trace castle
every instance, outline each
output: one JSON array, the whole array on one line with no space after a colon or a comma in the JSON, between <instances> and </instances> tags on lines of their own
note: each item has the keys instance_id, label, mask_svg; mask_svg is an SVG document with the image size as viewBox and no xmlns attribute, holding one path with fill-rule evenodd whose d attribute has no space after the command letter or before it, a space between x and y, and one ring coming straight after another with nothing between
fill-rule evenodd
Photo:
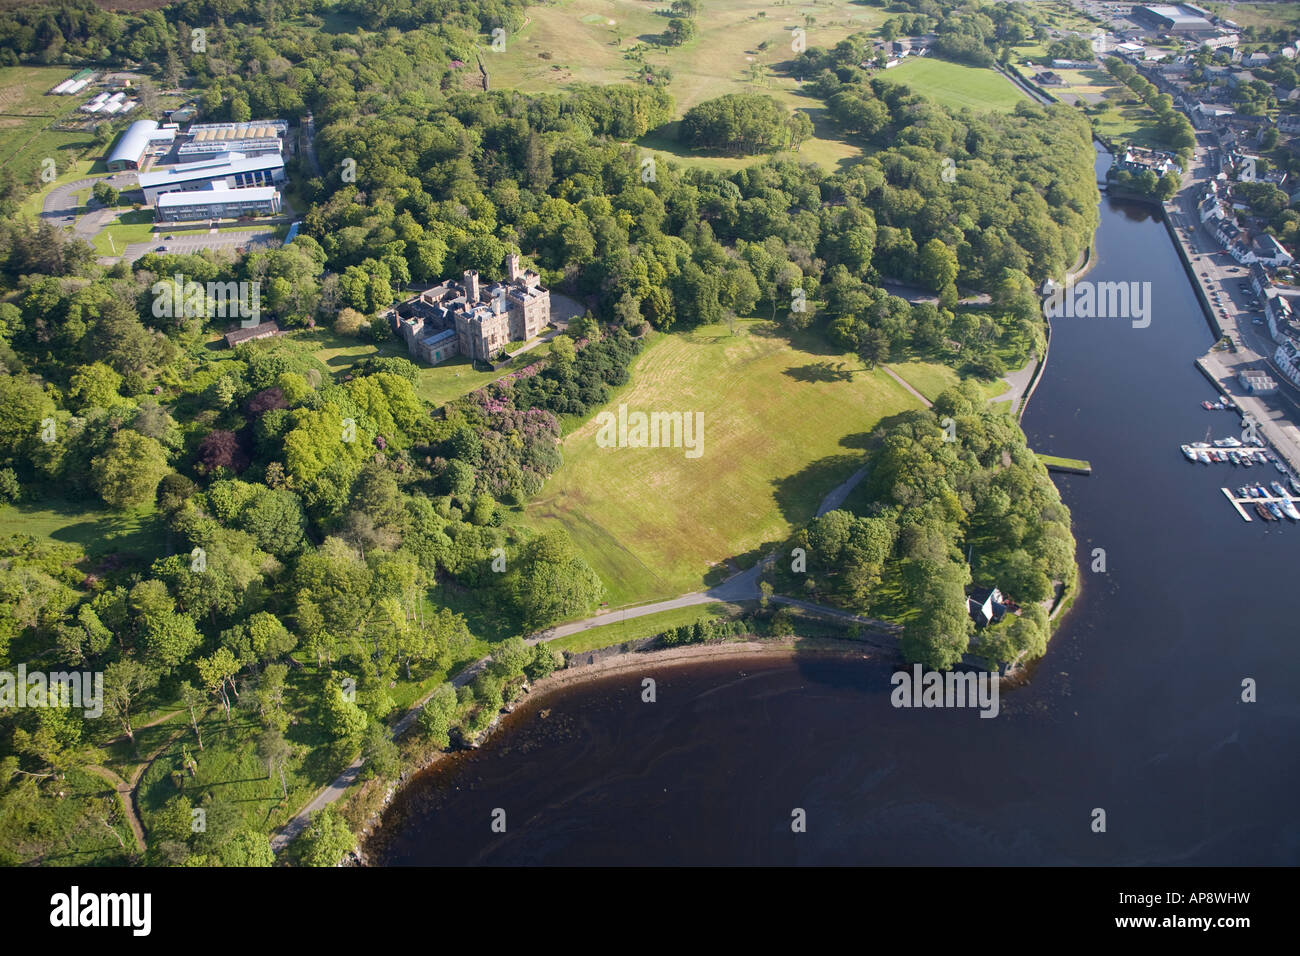
<instances>
[{"instance_id":1,"label":"castle","mask_svg":"<svg viewBox=\"0 0 1300 956\"><path fill-rule=\"evenodd\" d=\"M550 292L540 285L540 275L530 270L521 272L517 253L505 258L506 281L481 284L477 270L466 270L461 280L449 279L396 306L386 314L395 331L405 341L411 356L436 365L459 354L475 359L490 360L510 341L524 341L537 335L550 322Z\"/></svg>"}]
</instances>

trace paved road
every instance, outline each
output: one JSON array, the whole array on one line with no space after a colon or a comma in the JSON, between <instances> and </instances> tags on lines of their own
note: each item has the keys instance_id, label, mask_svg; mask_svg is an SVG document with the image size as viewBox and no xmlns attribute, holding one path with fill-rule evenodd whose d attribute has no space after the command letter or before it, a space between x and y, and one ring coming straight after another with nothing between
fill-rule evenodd
<instances>
[{"instance_id":1,"label":"paved road","mask_svg":"<svg viewBox=\"0 0 1300 956\"><path fill-rule=\"evenodd\" d=\"M136 188L136 182L132 173L120 173L105 177L88 177L59 185L52 189L43 201L41 217L59 227L71 227L76 237L88 240L101 228L104 222L112 218L113 210L101 208L82 217L80 221L76 220L77 205L73 197L74 193L92 188L96 182L105 181L121 191Z\"/></svg>"},{"instance_id":2,"label":"paved road","mask_svg":"<svg viewBox=\"0 0 1300 956\"><path fill-rule=\"evenodd\" d=\"M315 131L314 118L309 112L302 120L302 134L303 150L313 176L321 177L321 168L319 164L314 144Z\"/></svg>"},{"instance_id":3,"label":"paved road","mask_svg":"<svg viewBox=\"0 0 1300 956\"><path fill-rule=\"evenodd\" d=\"M1250 304L1259 297L1253 290L1242 292L1238 284L1249 281L1249 267L1236 263L1200 221L1195 202L1206 181L1219 171L1210 158L1211 146L1207 135L1199 133L1187 180L1177 197L1165 207L1208 300L1214 303L1214 294L1219 294L1218 319L1221 330L1239 344L1236 352L1211 351L1199 361L1202 367L1244 412L1254 416L1260 434L1288 462L1296 473L1300 473L1300 432L1293 420L1300 407L1300 393L1271 362L1275 347L1265 325L1253 320L1265 318L1262 310ZM1251 395L1239 386L1237 374L1245 369L1265 369L1279 382L1279 393L1268 396ZM1227 421L1213 420L1206 422L1225 435L1238 432L1240 426L1235 417L1223 416ZM1201 436L1190 436L1189 440L1200 440Z\"/></svg>"}]
</instances>

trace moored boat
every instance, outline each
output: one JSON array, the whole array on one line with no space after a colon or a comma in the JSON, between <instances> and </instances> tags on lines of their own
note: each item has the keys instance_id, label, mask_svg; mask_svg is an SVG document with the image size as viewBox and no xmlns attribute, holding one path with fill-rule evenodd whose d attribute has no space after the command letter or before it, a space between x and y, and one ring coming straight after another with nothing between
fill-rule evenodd
<instances>
[{"instance_id":1,"label":"moored boat","mask_svg":"<svg viewBox=\"0 0 1300 956\"><path fill-rule=\"evenodd\" d=\"M1255 503L1255 510L1261 519L1267 521L1272 520L1272 517L1264 507L1262 503Z\"/></svg>"},{"instance_id":2,"label":"moored boat","mask_svg":"<svg viewBox=\"0 0 1300 956\"><path fill-rule=\"evenodd\" d=\"M1180 446L1182 452L1189 461L1194 462L1198 461L1196 452L1186 444Z\"/></svg>"},{"instance_id":3,"label":"moored boat","mask_svg":"<svg viewBox=\"0 0 1300 956\"><path fill-rule=\"evenodd\" d=\"M1300 510L1297 510L1294 503L1288 498L1284 498L1279 501L1279 506L1288 519L1295 521L1300 521Z\"/></svg>"},{"instance_id":4,"label":"moored boat","mask_svg":"<svg viewBox=\"0 0 1300 956\"><path fill-rule=\"evenodd\" d=\"M1280 521L1282 517L1282 512L1279 506L1273 502L1268 502L1267 507L1271 515L1273 515L1274 519Z\"/></svg>"},{"instance_id":5,"label":"moored boat","mask_svg":"<svg viewBox=\"0 0 1300 956\"><path fill-rule=\"evenodd\" d=\"M1287 492L1284 486L1278 481L1270 481L1270 486L1278 497L1285 498L1287 497Z\"/></svg>"}]
</instances>

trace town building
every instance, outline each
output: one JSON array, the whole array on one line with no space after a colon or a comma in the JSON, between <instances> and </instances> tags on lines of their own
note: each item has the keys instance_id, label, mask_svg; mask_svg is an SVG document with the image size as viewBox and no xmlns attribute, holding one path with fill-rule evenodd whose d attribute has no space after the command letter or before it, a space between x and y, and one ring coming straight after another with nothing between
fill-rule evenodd
<instances>
[{"instance_id":1,"label":"town building","mask_svg":"<svg viewBox=\"0 0 1300 956\"><path fill-rule=\"evenodd\" d=\"M1269 394L1277 391L1277 382L1265 372L1260 370L1247 370L1239 373L1238 380L1244 390L1253 394Z\"/></svg>"},{"instance_id":2,"label":"town building","mask_svg":"<svg viewBox=\"0 0 1300 956\"><path fill-rule=\"evenodd\" d=\"M1149 170L1153 172L1158 176L1163 176L1172 171L1181 173L1181 169L1175 161L1176 157L1171 153L1128 145L1119 159L1119 166L1134 173L1138 173Z\"/></svg>"},{"instance_id":3,"label":"town building","mask_svg":"<svg viewBox=\"0 0 1300 956\"><path fill-rule=\"evenodd\" d=\"M467 270L461 280L449 279L390 310L386 316L413 356L433 365L460 354L476 360L490 360L510 341L524 341L538 335L550 322L550 293L540 282L540 276L531 270L521 271L518 254L510 254L505 259L506 280L502 282L481 283L477 271Z\"/></svg>"}]
</instances>

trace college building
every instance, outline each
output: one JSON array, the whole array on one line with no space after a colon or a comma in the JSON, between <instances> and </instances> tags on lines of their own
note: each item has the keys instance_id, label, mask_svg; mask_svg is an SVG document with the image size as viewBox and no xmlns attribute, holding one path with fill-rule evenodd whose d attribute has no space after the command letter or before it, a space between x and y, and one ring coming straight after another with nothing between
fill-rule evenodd
<instances>
[{"instance_id":1,"label":"college building","mask_svg":"<svg viewBox=\"0 0 1300 956\"><path fill-rule=\"evenodd\" d=\"M517 253L505 258L506 279L502 282L481 283L477 270L467 270L461 280L449 279L390 310L386 316L412 356L433 365L460 354L478 360L490 360L510 341L523 341L538 335L550 322L550 293L540 282L540 276L531 270L521 271Z\"/></svg>"},{"instance_id":2,"label":"college building","mask_svg":"<svg viewBox=\"0 0 1300 956\"><path fill-rule=\"evenodd\" d=\"M274 186L285 180L283 159L277 154L248 157L238 153L227 153L216 158L139 174L139 184L148 202L154 204L161 195L172 192L226 188L231 189L254 186Z\"/></svg>"},{"instance_id":3,"label":"college building","mask_svg":"<svg viewBox=\"0 0 1300 956\"><path fill-rule=\"evenodd\" d=\"M170 192L159 195L155 203L156 220L160 222L173 222L277 215L281 210L280 192L273 186L237 188L211 188Z\"/></svg>"}]
</instances>

